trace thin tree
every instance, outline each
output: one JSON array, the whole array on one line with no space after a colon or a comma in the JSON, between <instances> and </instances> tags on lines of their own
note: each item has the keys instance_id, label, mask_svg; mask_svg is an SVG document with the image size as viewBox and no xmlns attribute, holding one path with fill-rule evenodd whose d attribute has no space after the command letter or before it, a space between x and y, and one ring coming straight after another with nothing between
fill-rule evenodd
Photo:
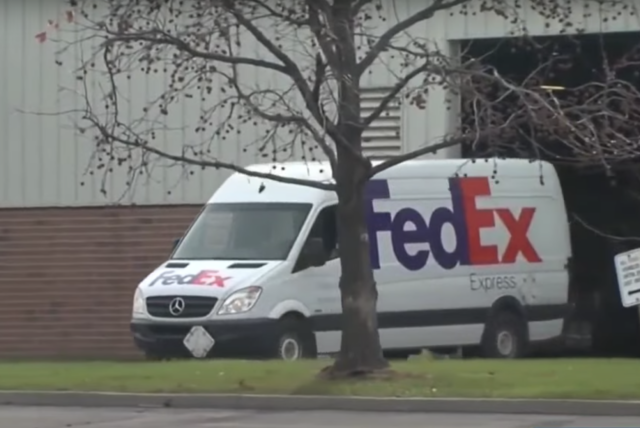
<instances>
[{"instance_id":1,"label":"thin tree","mask_svg":"<svg viewBox=\"0 0 640 428\"><path fill-rule=\"evenodd\" d=\"M513 6L501 0L424 0L417 11L397 19L393 0L229 0L157 1L106 0L99 2L72 0L67 21L74 21L76 38L59 50L60 65L80 46L85 60L76 69L84 102L81 112L73 112L79 131L91 137L95 148L94 167L109 172L116 165L127 165L131 181L157 163L174 164L189 172L194 168L221 168L256 177L337 192L343 321L341 349L329 373L336 376L363 375L388 368L381 350L376 316L377 292L371 264L365 212L365 186L371 177L402 162L454 146L484 144L492 153L523 135L523 128L544 130L546 138L555 138L571 151L579 151L581 163L608 164L627 157L635 148L627 137L616 137L629 143L605 153L600 142L610 140L615 128L596 126L609 120L620 120L620 114L606 106L613 96L633 114L638 113L636 89L615 78L575 90L594 94L579 104L542 87L535 70L519 82L506 78L480 58L446 55L434 42L418 36L417 26L445 19L450 13L491 14L511 23L521 37L527 33L518 2ZM464 99L467 117L464 126L421 148L373 163L363 152L363 132L396 103L423 110L433 90L446 90L450 100ZM248 127L260 130L241 150L255 150L269 161L280 162L288 156L310 162L323 158L330 166L334 180L329 183L278 175L279 168L272 173L250 171L232 161L215 157L216 148L229 143L228 136ZM183 102L194 99L201 101L200 115L192 132L200 137L186 139L177 150L164 148L154 139L167 130L167 121ZM377 106L363 115L361 82L372 69L386 64L393 83ZM166 85L140 108L121 91L124 83L142 76L166 76ZM571 0L537 0L532 6L544 17L570 27ZM544 148L529 136L526 143L540 153ZM40 33L37 40L44 41L48 35ZM541 67L558 59L550 58ZM507 98L511 107L503 108Z\"/></svg>"}]
</instances>

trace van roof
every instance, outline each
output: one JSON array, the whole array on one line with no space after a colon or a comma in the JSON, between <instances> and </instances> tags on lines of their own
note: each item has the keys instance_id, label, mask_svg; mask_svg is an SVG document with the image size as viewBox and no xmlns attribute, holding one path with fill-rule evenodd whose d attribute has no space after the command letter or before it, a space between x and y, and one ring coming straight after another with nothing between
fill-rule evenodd
<instances>
[{"instance_id":1,"label":"van roof","mask_svg":"<svg viewBox=\"0 0 640 428\"><path fill-rule=\"evenodd\" d=\"M315 205L328 201L334 202L338 199L334 192L308 187L289 184L249 176L239 173L234 173L222 184L210 199L208 203L265 203L269 202L288 203L308 203ZM282 176L322 182L329 182L333 179L329 162L284 162L250 165L247 169L253 171L265 173L271 173Z\"/></svg>"},{"instance_id":2,"label":"van roof","mask_svg":"<svg viewBox=\"0 0 640 428\"><path fill-rule=\"evenodd\" d=\"M449 178L457 174L478 175L499 175L513 177L526 177L555 174L553 165L545 161L511 158L478 158L474 159L429 159L408 161L388 169L377 175L378 178L399 178L410 177L414 178L422 176Z\"/></svg>"},{"instance_id":3,"label":"van roof","mask_svg":"<svg viewBox=\"0 0 640 428\"><path fill-rule=\"evenodd\" d=\"M289 162L275 163L255 164L248 167L247 170L265 173L271 173L291 178L296 178L322 182L329 182L333 181L332 176L332 171L329 162L323 161L314 161L312 162Z\"/></svg>"},{"instance_id":4,"label":"van roof","mask_svg":"<svg viewBox=\"0 0 640 428\"><path fill-rule=\"evenodd\" d=\"M481 158L483 159L422 159L407 161L382 172L376 177L389 179L398 178L441 177L451 177L457 174L499 175L514 177L523 177L556 175L554 168L549 162L521 159ZM327 200L336 201L334 192L312 188L287 184L251 177L235 172L223 184L208 202L306 202L316 204ZM248 170L320 182L333 182L330 164L325 161L315 161L313 162L291 162L256 164L247 167ZM375 166L382 161L372 161Z\"/></svg>"},{"instance_id":5,"label":"van roof","mask_svg":"<svg viewBox=\"0 0 640 428\"><path fill-rule=\"evenodd\" d=\"M479 158L475 159L419 159L406 161L379 174L379 178L395 178L423 176L438 176L449 177L460 171L468 173L473 172L478 172L495 169L500 174L511 176L523 176L538 175L542 172L546 172L554 167L549 162L543 161L513 158ZM249 166L249 170L264 172L272 172L279 175L322 182L333 182L331 168L329 163L325 161L317 161L315 162L292 162L257 164ZM371 161L374 166L383 162L379 160Z\"/></svg>"}]
</instances>

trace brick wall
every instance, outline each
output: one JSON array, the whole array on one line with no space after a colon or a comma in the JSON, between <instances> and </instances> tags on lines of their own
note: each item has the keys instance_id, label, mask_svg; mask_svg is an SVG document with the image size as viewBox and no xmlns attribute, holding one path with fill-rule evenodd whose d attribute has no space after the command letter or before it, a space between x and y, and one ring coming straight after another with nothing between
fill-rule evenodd
<instances>
[{"instance_id":1,"label":"brick wall","mask_svg":"<svg viewBox=\"0 0 640 428\"><path fill-rule=\"evenodd\" d=\"M52 208L44 209L0 209L0 358L136 358L141 354L133 347L128 328L133 292L138 282L167 257L171 249L173 241L183 233L200 209L200 206Z\"/></svg>"}]
</instances>

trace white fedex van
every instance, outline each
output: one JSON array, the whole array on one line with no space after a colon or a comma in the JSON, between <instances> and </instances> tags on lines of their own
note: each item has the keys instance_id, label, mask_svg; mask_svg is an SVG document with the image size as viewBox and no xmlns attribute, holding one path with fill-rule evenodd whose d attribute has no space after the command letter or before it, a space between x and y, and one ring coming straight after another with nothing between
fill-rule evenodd
<instances>
[{"instance_id":1,"label":"white fedex van","mask_svg":"<svg viewBox=\"0 0 640 428\"><path fill-rule=\"evenodd\" d=\"M556 172L551 164L524 160L457 160L414 160L389 169L370 181L368 217L372 261L379 290L378 315L382 347L388 353L409 353L425 348L476 346L487 357L522 357L530 343L561 336L568 300L570 240L564 202ZM162 358L192 354L200 356L258 356L291 359L338 352L340 344L341 312L335 193L234 174L216 191L169 258L139 285L134 296L131 328L135 342L149 357ZM288 163L276 166L280 174L322 181L332 180L327 164ZM274 165L256 165L251 170L274 171Z\"/></svg>"}]
</instances>

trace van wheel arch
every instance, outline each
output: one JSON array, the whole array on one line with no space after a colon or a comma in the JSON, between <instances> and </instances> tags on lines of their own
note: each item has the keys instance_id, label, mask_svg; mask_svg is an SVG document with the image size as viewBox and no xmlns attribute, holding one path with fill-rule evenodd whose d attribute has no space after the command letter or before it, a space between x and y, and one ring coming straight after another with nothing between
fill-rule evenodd
<instances>
[{"instance_id":1,"label":"van wheel arch","mask_svg":"<svg viewBox=\"0 0 640 428\"><path fill-rule=\"evenodd\" d=\"M488 357L497 358L504 358L498 354L495 345L496 336L501 330L513 333L517 340L518 351L516 353L515 358L525 355L529 342L529 331L528 324L526 320L526 311L522 304L513 296L503 296L495 301L490 310L486 321L482 336L482 342L483 354Z\"/></svg>"},{"instance_id":2,"label":"van wheel arch","mask_svg":"<svg viewBox=\"0 0 640 428\"><path fill-rule=\"evenodd\" d=\"M512 296L502 296L495 301L491 307L488 315L488 319L490 319L499 313L506 312L510 313L524 320L526 319L525 308L519 300Z\"/></svg>"},{"instance_id":3,"label":"van wheel arch","mask_svg":"<svg viewBox=\"0 0 640 428\"><path fill-rule=\"evenodd\" d=\"M313 332L310 320L301 313L297 311L289 311L281 316L278 321L279 326L278 331L278 342L280 342L283 337L287 335L299 336L302 342L303 354L303 358L315 358L317 354L317 349L315 336Z\"/></svg>"}]
</instances>

